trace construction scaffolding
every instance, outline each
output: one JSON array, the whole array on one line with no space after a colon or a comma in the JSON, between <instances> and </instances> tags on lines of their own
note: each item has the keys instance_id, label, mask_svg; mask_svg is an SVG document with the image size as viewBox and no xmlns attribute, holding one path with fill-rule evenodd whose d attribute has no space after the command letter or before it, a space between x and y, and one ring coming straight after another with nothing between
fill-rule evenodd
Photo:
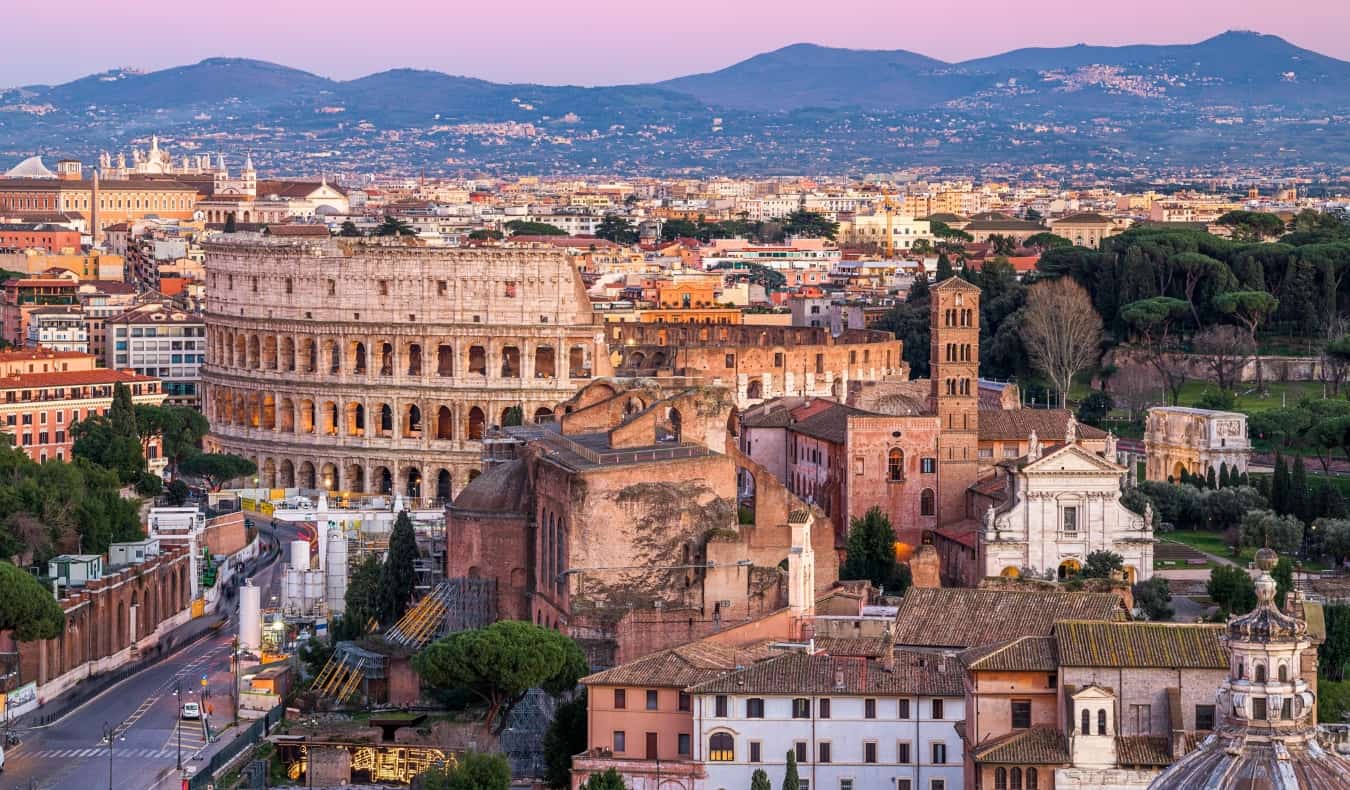
<instances>
[{"instance_id":1,"label":"construction scaffolding","mask_svg":"<svg viewBox=\"0 0 1350 790\"><path fill-rule=\"evenodd\" d=\"M366 682L371 679L384 679L386 672L387 657L358 647L352 642L339 642L333 654L314 680L312 689L321 696L332 698L339 702L346 702L360 689L364 694Z\"/></svg>"},{"instance_id":2,"label":"construction scaffolding","mask_svg":"<svg viewBox=\"0 0 1350 790\"><path fill-rule=\"evenodd\" d=\"M419 650L433 640L449 633L483 627L495 621L495 609L496 593L495 580L458 578L440 582L383 635L389 643Z\"/></svg>"}]
</instances>

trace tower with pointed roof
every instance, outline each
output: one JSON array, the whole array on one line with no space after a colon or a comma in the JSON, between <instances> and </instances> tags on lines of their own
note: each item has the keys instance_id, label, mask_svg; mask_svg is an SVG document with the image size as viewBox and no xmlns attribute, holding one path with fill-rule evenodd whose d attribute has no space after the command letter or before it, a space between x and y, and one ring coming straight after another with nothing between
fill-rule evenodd
<instances>
[{"instance_id":1,"label":"tower with pointed roof","mask_svg":"<svg viewBox=\"0 0 1350 790\"><path fill-rule=\"evenodd\" d=\"M939 422L938 453L939 478L937 515L939 524L950 524L966 518L966 490L978 480L979 360L979 288L959 277L952 277L931 288L931 322L930 393Z\"/></svg>"}]
</instances>

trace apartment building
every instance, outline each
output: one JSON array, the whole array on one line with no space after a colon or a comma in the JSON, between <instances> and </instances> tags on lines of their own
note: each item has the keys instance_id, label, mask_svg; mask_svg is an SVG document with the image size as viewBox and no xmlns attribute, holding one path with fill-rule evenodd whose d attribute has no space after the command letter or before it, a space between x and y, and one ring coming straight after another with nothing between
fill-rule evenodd
<instances>
[{"instance_id":1,"label":"apartment building","mask_svg":"<svg viewBox=\"0 0 1350 790\"><path fill-rule=\"evenodd\" d=\"M106 366L115 369L130 369L141 375L157 377L163 382L163 394L170 404L197 406L200 402L200 367L205 363L206 347L205 323L202 316L159 303L146 303L104 320Z\"/></svg>"}]
</instances>

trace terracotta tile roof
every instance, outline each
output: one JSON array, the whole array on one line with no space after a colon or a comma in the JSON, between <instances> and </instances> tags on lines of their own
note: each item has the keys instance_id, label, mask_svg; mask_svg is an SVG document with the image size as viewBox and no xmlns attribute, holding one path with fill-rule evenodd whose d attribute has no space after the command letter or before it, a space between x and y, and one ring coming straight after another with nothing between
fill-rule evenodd
<instances>
[{"instance_id":1,"label":"terracotta tile roof","mask_svg":"<svg viewBox=\"0 0 1350 790\"><path fill-rule=\"evenodd\" d=\"M855 657L844 657L798 652L788 653L691 688L696 693L843 695L897 695L960 696L964 694L963 674L957 662L917 651L897 651L893 669L887 669L877 660Z\"/></svg>"},{"instance_id":2,"label":"terracotta tile roof","mask_svg":"<svg viewBox=\"0 0 1350 790\"><path fill-rule=\"evenodd\" d=\"M19 361L42 360L73 359L89 357L86 353L75 351L56 351L39 348L32 349L21 349L0 351L0 364Z\"/></svg>"},{"instance_id":3,"label":"terracotta tile roof","mask_svg":"<svg viewBox=\"0 0 1350 790\"><path fill-rule=\"evenodd\" d=\"M1092 212L1082 212L1057 219L1049 220L1052 227L1060 224L1079 225L1086 225L1113 224L1110 219L1098 213Z\"/></svg>"},{"instance_id":4,"label":"terracotta tile roof","mask_svg":"<svg viewBox=\"0 0 1350 790\"><path fill-rule=\"evenodd\" d=\"M977 521L967 519L935 530L936 534L944 538L955 542L968 548L976 548L978 544L978 536L983 526Z\"/></svg>"},{"instance_id":5,"label":"terracotta tile roof","mask_svg":"<svg viewBox=\"0 0 1350 790\"><path fill-rule=\"evenodd\" d=\"M1060 663L1065 666L1157 668L1193 668L1224 669L1229 666L1229 656L1220 640L1225 628L1221 625L1195 624L1085 622L1071 620L1055 624L1054 634L1058 643Z\"/></svg>"},{"instance_id":6,"label":"terracotta tile roof","mask_svg":"<svg viewBox=\"0 0 1350 790\"><path fill-rule=\"evenodd\" d=\"M712 680L769 656L768 642L737 648L706 640L695 642L648 655L614 668L583 677L580 682L587 685L634 685L685 688Z\"/></svg>"},{"instance_id":7,"label":"terracotta tile roof","mask_svg":"<svg viewBox=\"0 0 1350 790\"><path fill-rule=\"evenodd\" d=\"M144 376L120 370L104 369L81 371L69 371L38 373L25 373L13 376L0 377L0 389L43 387L62 387L122 383L158 381L153 377Z\"/></svg>"},{"instance_id":8,"label":"terracotta tile roof","mask_svg":"<svg viewBox=\"0 0 1350 790\"><path fill-rule=\"evenodd\" d=\"M1026 636L1005 642L968 649L958 655L959 660L971 671L1008 671L1053 672L1058 670L1055 641L1052 637Z\"/></svg>"},{"instance_id":9,"label":"terracotta tile roof","mask_svg":"<svg viewBox=\"0 0 1350 790\"><path fill-rule=\"evenodd\" d=\"M1062 765L1071 762L1065 737L1056 729L1042 726L1014 732L976 746L971 753L975 763L999 763L1045 765Z\"/></svg>"},{"instance_id":10,"label":"terracotta tile roof","mask_svg":"<svg viewBox=\"0 0 1350 790\"><path fill-rule=\"evenodd\" d=\"M744 416L742 422L743 427L754 428L785 428L790 424L791 418L790 412L783 404L767 404L764 408L753 411Z\"/></svg>"},{"instance_id":11,"label":"terracotta tile roof","mask_svg":"<svg viewBox=\"0 0 1350 790\"><path fill-rule=\"evenodd\" d=\"M1173 762L1168 738L1152 736L1116 736L1115 741L1118 764L1122 767L1167 766Z\"/></svg>"},{"instance_id":12,"label":"terracotta tile roof","mask_svg":"<svg viewBox=\"0 0 1350 790\"><path fill-rule=\"evenodd\" d=\"M1034 429L1042 443L1062 441L1071 412L1063 409L1034 409L1025 408L1009 410L981 410L979 416L979 440L1025 440ZM1077 427L1077 434L1080 439L1104 439L1107 433L1100 429L1080 422Z\"/></svg>"},{"instance_id":13,"label":"terracotta tile roof","mask_svg":"<svg viewBox=\"0 0 1350 790\"><path fill-rule=\"evenodd\" d=\"M953 588L911 588L902 599L897 617L895 644L919 647L967 648L1011 640L1023 636L1050 636L1057 620L1107 620L1124 619L1125 613L1122 599L1115 593L1103 593Z\"/></svg>"},{"instance_id":14,"label":"terracotta tile roof","mask_svg":"<svg viewBox=\"0 0 1350 790\"><path fill-rule=\"evenodd\" d=\"M847 422L849 415L867 413L860 410L839 404L834 404L825 410L792 424L789 429L794 432L836 444L844 444L847 434Z\"/></svg>"},{"instance_id":15,"label":"terracotta tile roof","mask_svg":"<svg viewBox=\"0 0 1350 790\"><path fill-rule=\"evenodd\" d=\"M875 658L884 656L892 647L890 640L884 637L865 637L853 638L831 637L817 637L814 642L819 652L838 657L849 656Z\"/></svg>"}]
</instances>

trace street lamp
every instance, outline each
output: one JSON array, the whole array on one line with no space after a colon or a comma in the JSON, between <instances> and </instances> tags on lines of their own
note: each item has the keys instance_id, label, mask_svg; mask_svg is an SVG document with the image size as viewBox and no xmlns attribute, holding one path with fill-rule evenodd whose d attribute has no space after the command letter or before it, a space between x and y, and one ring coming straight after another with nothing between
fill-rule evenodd
<instances>
[{"instance_id":1,"label":"street lamp","mask_svg":"<svg viewBox=\"0 0 1350 790\"><path fill-rule=\"evenodd\" d=\"M177 700L176 722L177 750L177 769L181 771L183 767L182 760L182 739L181 735L182 729L183 701L181 683L181 678L175 679L175 693Z\"/></svg>"},{"instance_id":2,"label":"street lamp","mask_svg":"<svg viewBox=\"0 0 1350 790\"><path fill-rule=\"evenodd\" d=\"M114 790L113 781L113 747L115 735L115 728L109 726L108 722L104 722L103 727L104 737L108 745L108 768L109 790Z\"/></svg>"}]
</instances>

